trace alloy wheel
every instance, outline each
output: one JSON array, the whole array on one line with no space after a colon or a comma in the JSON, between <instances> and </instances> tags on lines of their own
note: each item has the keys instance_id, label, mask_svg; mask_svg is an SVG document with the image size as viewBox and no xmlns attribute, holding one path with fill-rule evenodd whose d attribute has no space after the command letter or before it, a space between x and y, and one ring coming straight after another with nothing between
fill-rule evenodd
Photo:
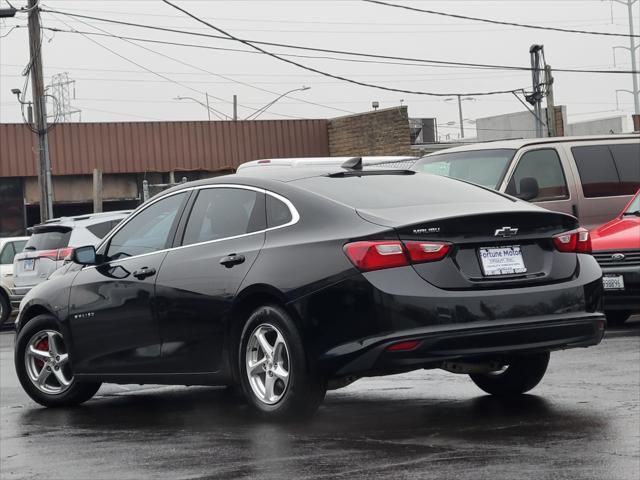
<instances>
[{"instance_id":1,"label":"alloy wheel","mask_svg":"<svg viewBox=\"0 0 640 480\"><path fill-rule=\"evenodd\" d=\"M33 335L27 344L24 355L25 365L28 377L35 387L42 392L51 395L58 395L63 393L73 384L73 375L70 368L69 357L62 335L58 332L53 330L43 330Z\"/></svg>"},{"instance_id":2,"label":"alloy wheel","mask_svg":"<svg viewBox=\"0 0 640 480\"><path fill-rule=\"evenodd\" d=\"M262 324L255 329L248 340L245 359L246 370L251 388L255 396L262 402L269 405L274 405L282 399L288 387L290 378L290 367L289 350L285 339L281 332L274 326L269 324Z\"/></svg>"}]
</instances>

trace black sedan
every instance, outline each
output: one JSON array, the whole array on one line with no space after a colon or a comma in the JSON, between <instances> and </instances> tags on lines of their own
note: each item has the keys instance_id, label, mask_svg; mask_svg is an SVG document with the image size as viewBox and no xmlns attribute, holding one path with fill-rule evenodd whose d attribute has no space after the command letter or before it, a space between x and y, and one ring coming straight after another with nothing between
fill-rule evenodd
<instances>
[{"instance_id":1,"label":"black sedan","mask_svg":"<svg viewBox=\"0 0 640 480\"><path fill-rule=\"evenodd\" d=\"M23 388L37 402L48 407L77 404L93 397L102 382L240 386L252 408L267 417L304 416L315 412L328 389L341 387L361 377L437 368L468 375L484 391L498 395L517 395L534 388L545 374L551 351L599 344L606 325L601 312L601 269L589 254L590 238L571 216L550 212L508 196L453 179L401 170L364 171L352 165L322 169L294 168L249 169L242 173L183 185L164 192L141 206L106 237L101 246L76 248L66 269L32 290L23 301L16 325L15 365Z\"/></svg>"}]
</instances>

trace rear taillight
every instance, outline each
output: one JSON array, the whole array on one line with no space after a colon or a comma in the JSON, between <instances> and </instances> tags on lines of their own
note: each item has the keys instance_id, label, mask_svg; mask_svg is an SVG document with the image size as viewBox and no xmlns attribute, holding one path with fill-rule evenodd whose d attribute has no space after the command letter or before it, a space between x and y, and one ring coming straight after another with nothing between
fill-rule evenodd
<instances>
[{"instance_id":1,"label":"rear taillight","mask_svg":"<svg viewBox=\"0 0 640 480\"><path fill-rule=\"evenodd\" d=\"M64 260L68 256L72 253L73 249L72 247L63 248L52 250L45 250L38 252L37 258L47 258L56 261Z\"/></svg>"},{"instance_id":2,"label":"rear taillight","mask_svg":"<svg viewBox=\"0 0 640 480\"><path fill-rule=\"evenodd\" d=\"M362 271L369 271L408 265L408 260L401 242L385 241L362 241L346 244L344 248L345 253L355 266Z\"/></svg>"},{"instance_id":3,"label":"rear taillight","mask_svg":"<svg viewBox=\"0 0 640 480\"><path fill-rule=\"evenodd\" d=\"M410 265L410 263L421 263L442 260L447 254L451 247L449 243L409 241L404 242L396 241L362 241L345 244L344 249L345 253L355 266L362 271L369 271Z\"/></svg>"},{"instance_id":4,"label":"rear taillight","mask_svg":"<svg viewBox=\"0 0 640 480\"><path fill-rule=\"evenodd\" d=\"M442 259L446 256L452 246L449 243L433 242L405 241L404 244L408 252L412 262L417 263L437 261Z\"/></svg>"},{"instance_id":5,"label":"rear taillight","mask_svg":"<svg viewBox=\"0 0 640 480\"><path fill-rule=\"evenodd\" d=\"M553 242L556 249L561 252L580 253L591 253L591 241L589 231L583 228L578 228L578 229L558 234L553 237Z\"/></svg>"}]
</instances>

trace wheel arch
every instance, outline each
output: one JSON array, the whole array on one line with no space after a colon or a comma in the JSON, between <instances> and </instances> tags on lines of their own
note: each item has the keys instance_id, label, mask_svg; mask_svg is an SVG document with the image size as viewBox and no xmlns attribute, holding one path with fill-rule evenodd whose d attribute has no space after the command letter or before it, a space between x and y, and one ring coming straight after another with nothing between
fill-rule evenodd
<instances>
[{"instance_id":1,"label":"wheel arch","mask_svg":"<svg viewBox=\"0 0 640 480\"><path fill-rule=\"evenodd\" d=\"M228 341L228 354L232 377L236 382L239 381L238 370L238 347L240 338L244 326L250 314L256 309L262 305L269 304L274 304L284 309L291 317L299 328L300 322L297 313L294 309L288 307L286 298L283 292L272 286L264 284L258 284L246 288L237 295L232 305L227 335Z\"/></svg>"},{"instance_id":2,"label":"wheel arch","mask_svg":"<svg viewBox=\"0 0 640 480\"><path fill-rule=\"evenodd\" d=\"M43 305L39 304L33 304L26 307L24 311L20 313L18 322L16 326L16 331L19 332L24 328L24 326L37 316L44 314L50 315L56 318L58 317L48 308Z\"/></svg>"}]
</instances>

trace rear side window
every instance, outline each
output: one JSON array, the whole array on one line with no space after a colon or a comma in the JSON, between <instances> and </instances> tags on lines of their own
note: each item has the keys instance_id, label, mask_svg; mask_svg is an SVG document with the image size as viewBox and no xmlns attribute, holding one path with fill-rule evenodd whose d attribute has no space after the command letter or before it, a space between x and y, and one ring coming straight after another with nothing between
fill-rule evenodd
<instances>
[{"instance_id":1,"label":"rear side window","mask_svg":"<svg viewBox=\"0 0 640 480\"><path fill-rule=\"evenodd\" d=\"M68 246L71 233L71 229L58 229L54 230L41 231L33 233L25 246L25 250L51 250L64 248Z\"/></svg>"},{"instance_id":2,"label":"rear side window","mask_svg":"<svg viewBox=\"0 0 640 480\"><path fill-rule=\"evenodd\" d=\"M13 244L14 243L10 242L5 245L0 254L0 264L4 264L4 265L13 263L13 259L16 252Z\"/></svg>"},{"instance_id":3,"label":"rear side window","mask_svg":"<svg viewBox=\"0 0 640 480\"><path fill-rule=\"evenodd\" d=\"M187 245L232 237L265 229L264 194L250 190L234 188L211 188L201 190L194 204L184 232L182 245Z\"/></svg>"},{"instance_id":4,"label":"rear side window","mask_svg":"<svg viewBox=\"0 0 640 480\"><path fill-rule=\"evenodd\" d=\"M100 239L104 238L108 232L112 230L114 222L110 220L103 222L87 226L86 228L95 236Z\"/></svg>"},{"instance_id":5,"label":"rear side window","mask_svg":"<svg viewBox=\"0 0 640 480\"><path fill-rule=\"evenodd\" d=\"M541 149L527 152L523 154L507 187L506 192L512 195L518 195L520 192L520 183L523 178L533 178L537 181L539 189L539 195L531 201L545 201L565 199L569 197L568 190L560 159L555 149Z\"/></svg>"},{"instance_id":6,"label":"rear side window","mask_svg":"<svg viewBox=\"0 0 640 480\"><path fill-rule=\"evenodd\" d=\"M633 144L597 145L590 146L572 147L572 151L578 170L585 197L596 197L626 195L633 195L640 185L640 143Z\"/></svg>"},{"instance_id":7,"label":"rear side window","mask_svg":"<svg viewBox=\"0 0 640 480\"><path fill-rule=\"evenodd\" d=\"M288 206L280 200L268 194L266 198L267 220L267 224L268 228L271 228L287 224L292 220L292 215Z\"/></svg>"}]
</instances>

